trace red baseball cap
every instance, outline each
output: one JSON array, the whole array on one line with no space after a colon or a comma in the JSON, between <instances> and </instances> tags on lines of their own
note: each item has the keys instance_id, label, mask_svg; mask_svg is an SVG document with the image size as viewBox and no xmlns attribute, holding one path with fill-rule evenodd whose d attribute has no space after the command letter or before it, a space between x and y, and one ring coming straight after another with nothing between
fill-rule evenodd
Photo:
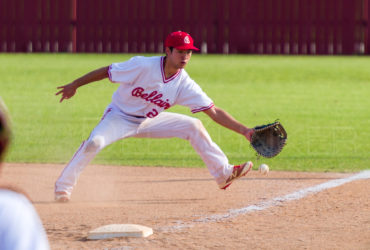
<instances>
[{"instance_id":1,"label":"red baseball cap","mask_svg":"<svg viewBox=\"0 0 370 250\"><path fill-rule=\"evenodd\" d=\"M165 47L173 47L180 50L192 50L199 51L199 49L194 46L193 43L194 42L193 39L188 33L180 31L175 31L177 32L172 32L172 33L168 35L165 41Z\"/></svg>"}]
</instances>

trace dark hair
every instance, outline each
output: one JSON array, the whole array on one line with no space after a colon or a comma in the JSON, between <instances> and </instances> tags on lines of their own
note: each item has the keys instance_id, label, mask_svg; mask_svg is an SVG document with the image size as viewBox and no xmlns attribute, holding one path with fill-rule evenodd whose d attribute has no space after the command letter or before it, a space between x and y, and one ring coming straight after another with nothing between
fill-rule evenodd
<instances>
[{"instance_id":1,"label":"dark hair","mask_svg":"<svg viewBox=\"0 0 370 250\"><path fill-rule=\"evenodd\" d=\"M7 115L5 107L1 104L1 98L0 100L0 162L4 159L6 150L7 150L10 141L11 133L10 134L9 120L7 119Z\"/></svg>"},{"instance_id":2,"label":"dark hair","mask_svg":"<svg viewBox=\"0 0 370 250\"><path fill-rule=\"evenodd\" d=\"M172 54L174 47L169 47L169 48Z\"/></svg>"}]
</instances>

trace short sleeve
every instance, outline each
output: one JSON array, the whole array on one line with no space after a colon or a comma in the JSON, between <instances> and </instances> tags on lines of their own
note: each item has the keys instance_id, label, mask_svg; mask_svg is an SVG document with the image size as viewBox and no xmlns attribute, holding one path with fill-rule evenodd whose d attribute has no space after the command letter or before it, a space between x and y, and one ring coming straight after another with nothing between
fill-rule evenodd
<instances>
[{"instance_id":1,"label":"short sleeve","mask_svg":"<svg viewBox=\"0 0 370 250\"><path fill-rule=\"evenodd\" d=\"M208 110L214 106L213 102L201 88L199 85L192 80L190 80L180 91L179 95L177 99L176 104L178 104L184 106L189 107L192 113L196 113L202 111Z\"/></svg>"},{"instance_id":2,"label":"short sleeve","mask_svg":"<svg viewBox=\"0 0 370 250\"><path fill-rule=\"evenodd\" d=\"M140 74L141 67L140 61L140 57L134 57L129 60L124 62L116 63L112 63L109 67L108 74L109 76L109 80L114 83L118 83L129 84L133 83L135 80Z\"/></svg>"}]
</instances>

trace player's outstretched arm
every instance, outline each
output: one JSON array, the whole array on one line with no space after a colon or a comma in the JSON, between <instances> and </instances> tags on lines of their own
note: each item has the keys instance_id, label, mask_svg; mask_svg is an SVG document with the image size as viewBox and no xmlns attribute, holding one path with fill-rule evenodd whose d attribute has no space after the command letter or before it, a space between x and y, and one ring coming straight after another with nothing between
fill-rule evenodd
<instances>
[{"instance_id":1,"label":"player's outstretched arm","mask_svg":"<svg viewBox=\"0 0 370 250\"><path fill-rule=\"evenodd\" d=\"M219 124L225 127L245 136L249 142L254 131L254 130L247 127L242 124L234 118L228 113L222 109L215 106L210 109L203 111L205 113L213 120Z\"/></svg>"},{"instance_id":2,"label":"player's outstretched arm","mask_svg":"<svg viewBox=\"0 0 370 250\"><path fill-rule=\"evenodd\" d=\"M56 88L61 90L56 93L56 95L62 94L60 101L61 103L64 99L68 99L74 96L76 92L77 88L92 82L101 80L108 77L108 72L109 66L107 66L95 70L90 72L83 76L66 85L60 86Z\"/></svg>"}]
</instances>

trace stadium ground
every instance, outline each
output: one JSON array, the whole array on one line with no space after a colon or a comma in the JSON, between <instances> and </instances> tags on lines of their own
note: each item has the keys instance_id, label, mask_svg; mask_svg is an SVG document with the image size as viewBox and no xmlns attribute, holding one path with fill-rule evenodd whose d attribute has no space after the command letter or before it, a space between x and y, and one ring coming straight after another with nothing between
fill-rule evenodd
<instances>
[{"instance_id":1,"label":"stadium ground","mask_svg":"<svg viewBox=\"0 0 370 250\"><path fill-rule=\"evenodd\" d=\"M325 189L296 200L270 203L276 198L338 179L348 178L355 173L320 173L271 171L268 176L262 176L255 171L235 183L226 191L218 190L207 169L201 168L124 167L95 165L89 166L83 173L69 203L63 204L53 202L54 182L64 165L46 164L17 164L9 163L4 166L2 175L4 179L22 188L30 195L46 229L52 249L283 249L370 249L370 201L368 197L370 179L354 180L336 187ZM122 238L93 241L86 239L88 231L106 224L122 224L139 224L152 227L155 233L147 238ZM239 211L252 206L263 207L263 204L274 204L262 210L257 209L244 213ZM230 216L235 211L241 212L235 216Z\"/></svg>"}]
</instances>

